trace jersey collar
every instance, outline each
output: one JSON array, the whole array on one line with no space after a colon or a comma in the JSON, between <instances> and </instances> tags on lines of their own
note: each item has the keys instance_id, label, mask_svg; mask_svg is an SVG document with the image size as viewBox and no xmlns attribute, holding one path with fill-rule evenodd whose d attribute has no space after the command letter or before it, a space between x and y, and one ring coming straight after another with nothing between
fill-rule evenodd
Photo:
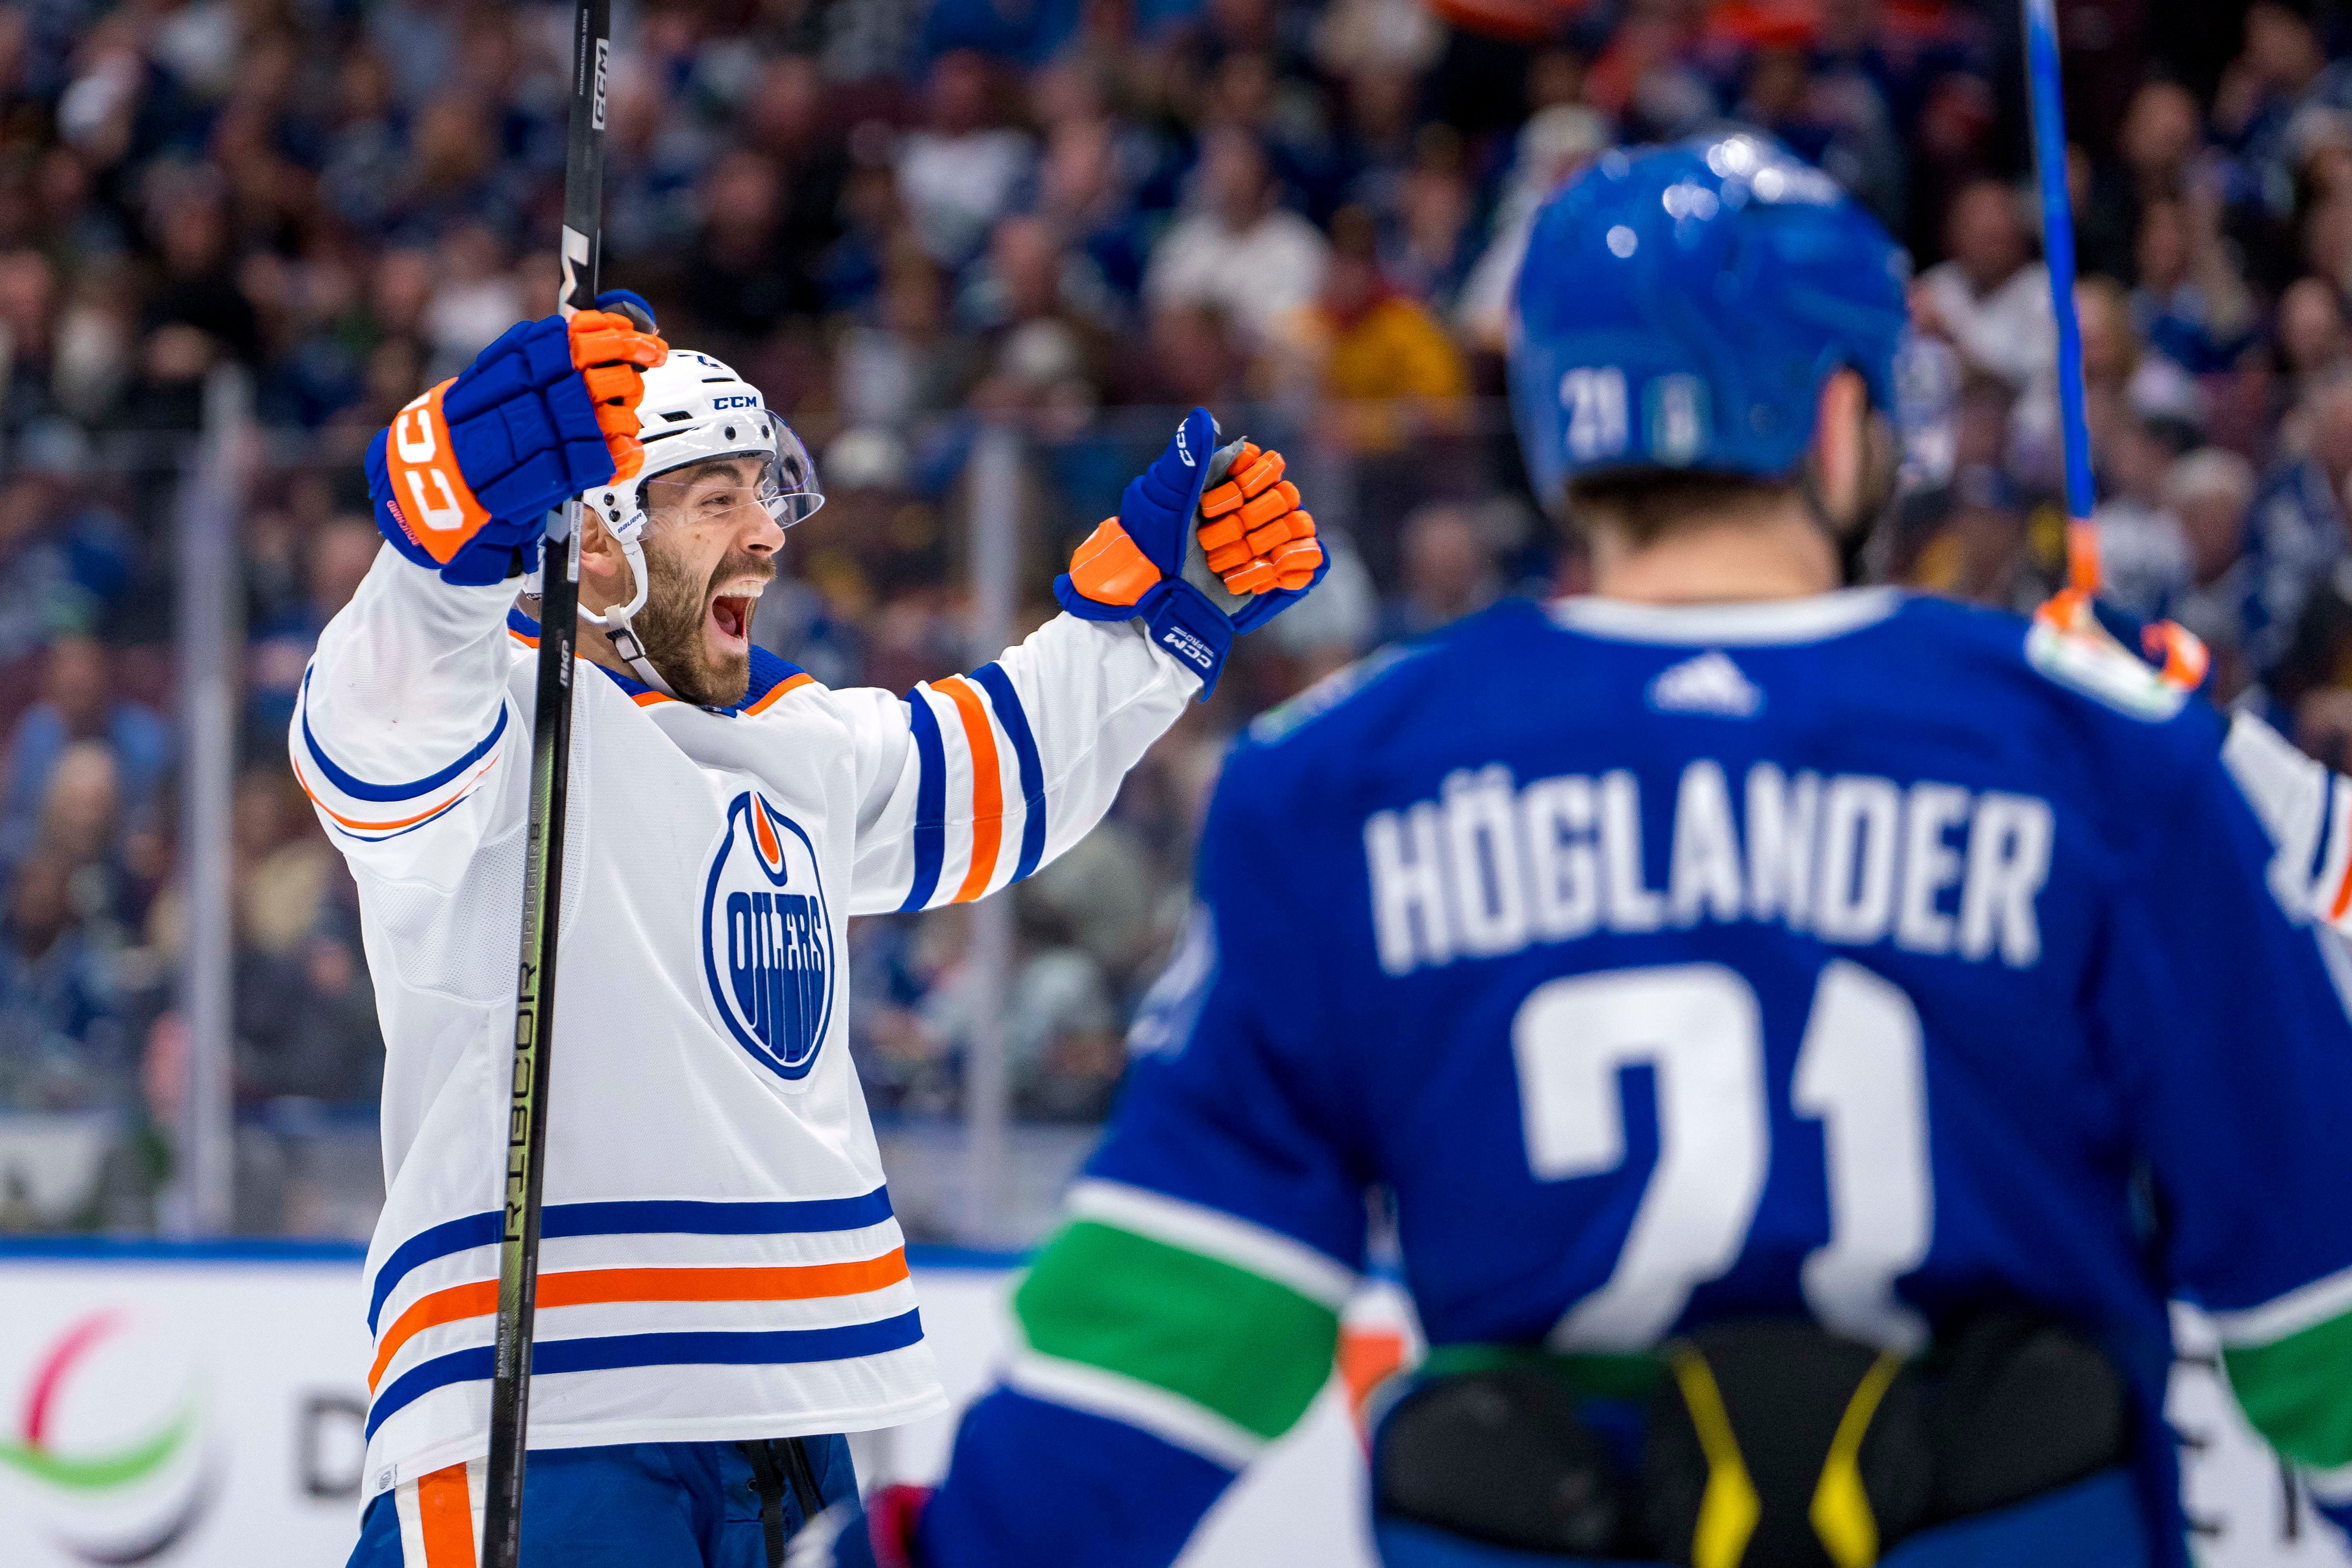
<instances>
[{"instance_id":1,"label":"jersey collar","mask_svg":"<svg viewBox=\"0 0 2352 1568\"><path fill-rule=\"evenodd\" d=\"M744 697L739 703L706 710L733 715L757 707L779 687L796 679L805 679L804 671L754 644L750 652L750 681ZM625 673L599 665L593 666L643 708L667 703L692 706L657 691ZM509 609L506 626L511 638L525 647L537 647L540 637L540 624L517 607Z\"/></svg>"},{"instance_id":2,"label":"jersey collar","mask_svg":"<svg viewBox=\"0 0 2352 1568\"><path fill-rule=\"evenodd\" d=\"M1809 643L1838 637L1885 619L1900 607L1903 596L1899 589L1882 586L1848 589L1801 598L1734 604L1654 605L1583 595L1557 600L1547 606L1551 618L1561 627L1612 640L1674 645L1753 646Z\"/></svg>"}]
</instances>

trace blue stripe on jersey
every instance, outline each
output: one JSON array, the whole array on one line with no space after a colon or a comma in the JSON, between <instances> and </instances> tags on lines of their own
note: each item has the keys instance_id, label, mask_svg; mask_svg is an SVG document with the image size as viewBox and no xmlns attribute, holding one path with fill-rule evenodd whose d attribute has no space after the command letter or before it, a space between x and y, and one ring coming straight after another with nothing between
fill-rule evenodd
<instances>
[{"instance_id":1,"label":"blue stripe on jersey","mask_svg":"<svg viewBox=\"0 0 2352 1568\"><path fill-rule=\"evenodd\" d=\"M886 1186L845 1198L778 1201L626 1200L551 1205L542 1210L542 1237L636 1234L750 1235L851 1230L879 1224L893 1216ZM388 1256L372 1289L368 1321L372 1334L375 1331L383 1304L404 1274L436 1258L499 1241L503 1211L488 1211L444 1222L410 1237Z\"/></svg>"},{"instance_id":2,"label":"blue stripe on jersey","mask_svg":"<svg viewBox=\"0 0 2352 1568\"><path fill-rule=\"evenodd\" d=\"M337 766L320 748L310 726L307 714L307 698L311 671L305 670L300 699L301 728L306 747L323 774L340 791L353 798L379 802L396 802L429 793L454 779L495 747L508 722L508 710L502 700L490 731L470 751L445 768L423 779L402 784L383 785L367 784Z\"/></svg>"},{"instance_id":3,"label":"blue stripe on jersey","mask_svg":"<svg viewBox=\"0 0 2352 1568\"><path fill-rule=\"evenodd\" d=\"M752 1365L841 1360L907 1348L923 1338L918 1310L888 1319L822 1329L736 1331L680 1331L589 1337L535 1342L530 1363L533 1375L644 1366L694 1364ZM373 1402L363 1434L369 1439L386 1419L427 1393L450 1384L490 1379L494 1372L495 1346L481 1344L425 1361L384 1387Z\"/></svg>"},{"instance_id":4,"label":"blue stripe on jersey","mask_svg":"<svg viewBox=\"0 0 2352 1568\"><path fill-rule=\"evenodd\" d=\"M974 671L971 677L987 691L1001 725L1013 743L1025 807L1020 857L1012 880L1019 881L1034 872L1042 858L1046 830L1046 810L1042 763L1025 713L1012 681L998 663L992 662Z\"/></svg>"},{"instance_id":5,"label":"blue stripe on jersey","mask_svg":"<svg viewBox=\"0 0 2352 1568\"><path fill-rule=\"evenodd\" d=\"M919 689L909 691L907 698L919 760L919 779L912 843L915 864L909 890L900 908L903 912L925 909L934 895L944 857L945 829L946 762L940 725L925 694Z\"/></svg>"},{"instance_id":6,"label":"blue stripe on jersey","mask_svg":"<svg viewBox=\"0 0 2352 1568\"><path fill-rule=\"evenodd\" d=\"M753 644L749 650L749 681L744 695L733 707L738 710L754 704L783 681L806 671L764 648Z\"/></svg>"}]
</instances>

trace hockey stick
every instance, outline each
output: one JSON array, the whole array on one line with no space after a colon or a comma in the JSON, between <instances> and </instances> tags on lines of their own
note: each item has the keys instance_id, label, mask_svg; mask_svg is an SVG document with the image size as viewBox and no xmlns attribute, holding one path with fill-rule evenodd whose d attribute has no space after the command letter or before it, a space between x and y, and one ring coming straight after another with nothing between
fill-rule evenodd
<instances>
[{"instance_id":1,"label":"hockey stick","mask_svg":"<svg viewBox=\"0 0 2352 1568\"><path fill-rule=\"evenodd\" d=\"M2041 618L2063 627L2085 628L2102 578L2098 540L2091 520L2095 500L2087 419L2080 326L2075 300L2075 253L2053 0L2021 0L2029 97L2045 260L2057 332L2057 381L2064 478L2067 572L2066 585L2040 611ZM2160 663L2159 679L2186 690L2200 685L2210 666L2210 655L2195 636L2168 620L2144 627L2142 654Z\"/></svg>"},{"instance_id":2,"label":"hockey stick","mask_svg":"<svg viewBox=\"0 0 2352 1568\"><path fill-rule=\"evenodd\" d=\"M2075 258L2053 0L2021 0L2030 106L2046 267L2058 335L2057 373L2067 517L2068 587L2086 595L2095 593L2100 581L2097 542L2090 521L2095 502L2083 372L2081 335L2075 305Z\"/></svg>"},{"instance_id":3,"label":"hockey stick","mask_svg":"<svg viewBox=\"0 0 2352 1568\"><path fill-rule=\"evenodd\" d=\"M487 1491L480 1561L484 1568L516 1568L519 1557L551 1058L564 855L583 507L576 495L549 515L542 549L541 618L515 1026L511 1069ZM558 309L566 317L594 303L601 238L601 184L610 0L577 0L561 253L562 289Z\"/></svg>"}]
</instances>

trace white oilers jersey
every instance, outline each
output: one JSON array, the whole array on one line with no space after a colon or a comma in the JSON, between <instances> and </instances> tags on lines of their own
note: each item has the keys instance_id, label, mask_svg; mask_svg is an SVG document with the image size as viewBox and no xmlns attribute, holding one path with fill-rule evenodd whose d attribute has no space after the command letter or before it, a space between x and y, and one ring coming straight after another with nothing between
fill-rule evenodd
<instances>
[{"instance_id":1,"label":"white oilers jersey","mask_svg":"<svg viewBox=\"0 0 2352 1568\"><path fill-rule=\"evenodd\" d=\"M1002 889L1078 840L1108 808L1127 770L1180 714L1200 683L1133 626L1063 616L982 669L909 692L833 691L755 648L750 692L737 710L705 710L582 663L575 699L530 1442L533 1447L750 1438L873 1428L924 1416L943 1405L847 1039L845 921L853 914L930 908ZM511 610L510 587L452 587L387 550L320 641L289 735L295 771L355 873L388 1055L381 1111L388 1197L366 1263L372 1334L366 1496L487 1450L537 629Z\"/></svg>"}]
</instances>

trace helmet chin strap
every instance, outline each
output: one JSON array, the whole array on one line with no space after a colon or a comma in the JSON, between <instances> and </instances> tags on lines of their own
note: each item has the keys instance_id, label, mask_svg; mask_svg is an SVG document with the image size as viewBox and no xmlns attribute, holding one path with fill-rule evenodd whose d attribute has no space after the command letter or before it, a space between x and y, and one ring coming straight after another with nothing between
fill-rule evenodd
<instances>
[{"instance_id":1,"label":"helmet chin strap","mask_svg":"<svg viewBox=\"0 0 2352 1568\"><path fill-rule=\"evenodd\" d=\"M647 658L641 637L634 630L633 617L643 609L650 595L650 576L640 541L633 535L616 540L633 575L635 593L627 605L616 605L601 615L581 606L580 618L604 630L616 651L640 681L661 694L676 699L677 694Z\"/></svg>"}]
</instances>

